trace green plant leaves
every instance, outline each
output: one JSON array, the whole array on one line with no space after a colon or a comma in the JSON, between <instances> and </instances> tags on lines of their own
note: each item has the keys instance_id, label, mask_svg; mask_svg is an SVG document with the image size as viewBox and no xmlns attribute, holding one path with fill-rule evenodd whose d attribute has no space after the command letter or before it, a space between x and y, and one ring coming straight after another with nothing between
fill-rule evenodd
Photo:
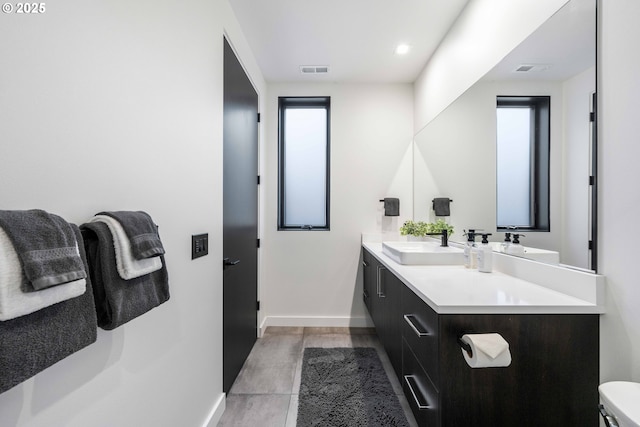
<instances>
[{"instance_id":1,"label":"green plant leaves","mask_svg":"<svg viewBox=\"0 0 640 427\"><path fill-rule=\"evenodd\" d=\"M448 235L451 236L454 232L454 228L452 225L448 224L442 219L438 219L435 223L428 223L421 221L416 222L411 220L406 221L402 226L400 230L401 235L410 235L420 237L426 236L429 233L441 233L444 228L448 231Z\"/></svg>"}]
</instances>

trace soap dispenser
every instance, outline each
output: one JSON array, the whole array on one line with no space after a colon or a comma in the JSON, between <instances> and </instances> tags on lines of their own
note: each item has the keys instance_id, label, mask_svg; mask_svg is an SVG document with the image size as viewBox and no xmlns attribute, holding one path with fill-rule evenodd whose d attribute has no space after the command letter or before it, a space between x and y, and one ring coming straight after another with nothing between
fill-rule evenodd
<instances>
[{"instance_id":1,"label":"soap dispenser","mask_svg":"<svg viewBox=\"0 0 640 427\"><path fill-rule=\"evenodd\" d=\"M464 264L465 268L476 268L476 263L477 263L476 259L475 244L475 238L476 234L474 229L469 229L465 234L467 238L466 244L464 250Z\"/></svg>"},{"instance_id":2,"label":"soap dispenser","mask_svg":"<svg viewBox=\"0 0 640 427\"><path fill-rule=\"evenodd\" d=\"M524 255L524 248L520 243L519 238L525 235L521 234L513 234L513 239L512 243L508 246L507 250L507 254L520 256Z\"/></svg>"},{"instance_id":3,"label":"soap dispenser","mask_svg":"<svg viewBox=\"0 0 640 427\"><path fill-rule=\"evenodd\" d=\"M500 248L501 252L506 253L507 253L508 248L511 244L511 233L507 232L505 235L504 241L501 243Z\"/></svg>"},{"instance_id":4,"label":"soap dispenser","mask_svg":"<svg viewBox=\"0 0 640 427\"><path fill-rule=\"evenodd\" d=\"M477 251L477 259L478 271L481 272L488 273L492 272L492 257L493 251L491 246L489 245L488 238L492 233L481 233L482 239L481 244Z\"/></svg>"}]
</instances>

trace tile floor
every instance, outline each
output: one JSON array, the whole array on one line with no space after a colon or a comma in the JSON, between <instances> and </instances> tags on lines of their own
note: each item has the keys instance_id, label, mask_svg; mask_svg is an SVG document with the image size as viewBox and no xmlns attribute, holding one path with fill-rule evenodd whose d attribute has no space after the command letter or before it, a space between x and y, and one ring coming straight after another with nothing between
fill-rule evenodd
<instances>
[{"instance_id":1,"label":"tile floor","mask_svg":"<svg viewBox=\"0 0 640 427\"><path fill-rule=\"evenodd\" d=\"M302 365L303 349L307 347L375 347L395 392L407 416L410 426L417 426L403 393L402 388L373 329L367 328L332 328L268 327L262 338L258 339L229 393L226 400L226 410L217 427L296 427L298 397Z\"/></svg>"}]
</instances>

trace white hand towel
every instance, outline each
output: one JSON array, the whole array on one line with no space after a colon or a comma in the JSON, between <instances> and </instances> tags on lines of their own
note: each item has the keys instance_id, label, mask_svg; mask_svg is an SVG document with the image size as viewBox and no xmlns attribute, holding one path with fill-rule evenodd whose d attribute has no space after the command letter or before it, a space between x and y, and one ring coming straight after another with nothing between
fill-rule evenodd
<instances>
[{"instance_id":1,"label":"white hand towel","mask_svg":"<svg viewBox=\"0 0 640 427\"><path fill-rule=\"evenodd\" d=\"M131 244L121 224L114 218L104 215L97 215L88 222L101 222L106 224L112 234L115 252L116 266L118 273L122 279L128 280L146 275L162 268L162 262L160 257L154 257L142 259L138 259L134 258L132 253Z\"/></svg>"},{"instance_id":2,"label":"white hand towel","mask_svg":"<svg viewBox=\"0 0 640 427\"><path fill-rule=\"evenodd\" d=\"M6 321L32 313L57 303L82 295L86 290L86 280L82 279L32 292L23 292L22 288L27 279L24 273L16 251L6 232L0 226L0 321Z\"/></svg>"},{"instance_id":3,"label":"white hand towel","mask_svg":"<svg viewBox=\"0 0 640 427\"><path fill-rule=\"evenodd\" d=\"M486 334L466 334L462 336L462 340L471 346L472 352L471 357L464 348L462 352L468 365L473 368L496 367L505 367L510 365L511 361L511 356L508 343L500 334L494 333Z\"/></svg>"}]
</instances>

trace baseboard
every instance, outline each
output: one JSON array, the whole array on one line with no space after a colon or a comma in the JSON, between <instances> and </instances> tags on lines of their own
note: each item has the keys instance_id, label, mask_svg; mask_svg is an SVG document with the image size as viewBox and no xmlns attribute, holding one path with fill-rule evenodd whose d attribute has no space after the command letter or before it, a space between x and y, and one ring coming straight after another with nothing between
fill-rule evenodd
<instances>
[{"instance_id":1,"label":"baseboard","mask_svg":"<svg viewBox=\"0 0 640 427\"><path fill-rule=\"evenodd\" d=\"M226 407L226 394L222 393L212 408L209 414L202 427L216 427L221 419Z\"/></svg>"},{"instance_id":2,"label":"baseboard","mask_svg":"<svg viewBox=\"0 0 640 427\"><path fill-rule=\"evenodd\" d=\"M369 316L358 317L343 316L266 316L260 324L261 335L268 326L288 327L373 327L374 325Z\"/></svg>"}]
</instances>

